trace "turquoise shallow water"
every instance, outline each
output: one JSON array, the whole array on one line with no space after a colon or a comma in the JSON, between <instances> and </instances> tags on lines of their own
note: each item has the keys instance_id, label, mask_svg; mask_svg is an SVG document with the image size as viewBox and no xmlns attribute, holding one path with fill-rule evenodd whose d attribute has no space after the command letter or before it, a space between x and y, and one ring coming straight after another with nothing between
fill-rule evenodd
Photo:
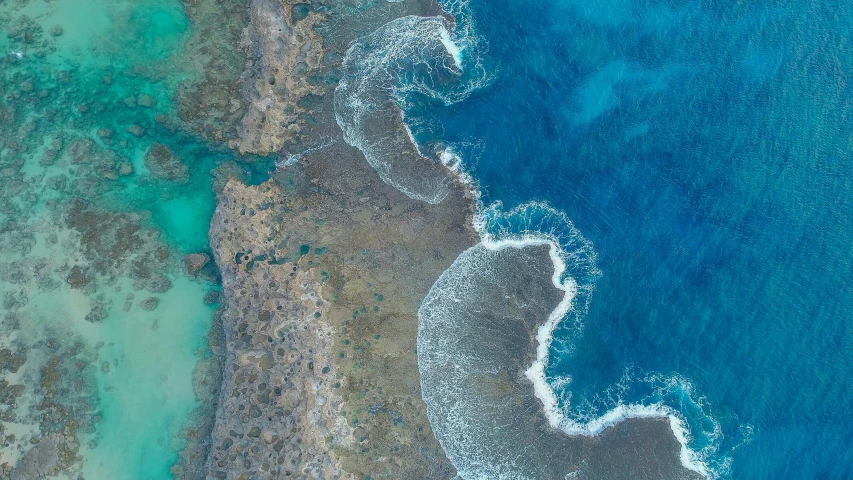
<instances>
[{"instance_id":1,"label":"turquoise shallow water","mask_svg":"<svg viewBox=\"0 0 853 480\"><path fill-rule=\"evenodd\" d=\"M689 444L715 476L738 478L847 478L853 473L851 412L853 279L851 180L850 82L850 8L846 4L802 2L659 2L643 0L532 3L472 0L468 6L483 49L461 53L470 66L475 55L491 75L490 83L450 106L420 95L410 96L406 115L423 147L450 145L481 188L485 205L500 200L507 208L532 200L545 202L566 213L594 247L600 272L581 326L569 320L556 329L546 373L565 414L579 420L590 420L621 404L663 405L687 422Z\"/></svg>"},{"instance_id":2,"label":"turquoise shallow water","mask_svg":"<svg viewBox=\"0 0 853 480\"><path fill-rule=\"evenodd\" d=\"M4 297L2 347L26 352L27 360L16 373L4 372L5 380L26 386L14 409L4 404L4 431L15 433L24 447L12 445L2 449L2 461L12 464L27 452L28 439L56 431L75 431L82 462L67 471L87 478L170 479L195 414L211 407L200 402L209 392L194 390L194 369L210 357L207 338L216 305L209 295L218 289L215 269L209 267L193 278L182 270L182 254L208 251L207 233L215 205L212 170L235 158L223 148L211 144L181 128L173 98L179 85L195 78L194 59L184 54L194 29L180 1L118 2L96 0L0 2L0 78L3 144L0 148L3 194L0 222L3 226L0 285ZM181 178L158 178L150 171L145 156L155 141L167 145L187 170ZM39 404L47 398L69 414L63 417L47 415ZM54 358L58 380L49 379L45 367ZM74 197L85 200L87 216L72 206ZM84 272L82 286L73 285L74 266ZM229 164L238 176L247 169Z\"/></svg>"}]
</instances>

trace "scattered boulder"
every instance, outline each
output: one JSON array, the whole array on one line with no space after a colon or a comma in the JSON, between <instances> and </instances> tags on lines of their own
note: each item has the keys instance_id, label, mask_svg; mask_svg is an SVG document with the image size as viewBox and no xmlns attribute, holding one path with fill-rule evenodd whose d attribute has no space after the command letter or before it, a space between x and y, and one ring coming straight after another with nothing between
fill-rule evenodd
<instances>
[{"instance_id":1,"label":"scattered boulder","mask_svg":"<svg viewBox=\"0 0 853 480\"><path fill-rule=\"evenodd\" d=\"M69 285L73 288L82 288L88 284L90 280L86 274L87 273L85 269L78 265L75 265L71 270L66 280Z\"/></svg>"},{"instance_id":2,"label":"scattered boulder","mask_svg":"<svg viewBox=\"0 0 853 480\"><path fill-rule=\"evenodd\" d=\"M18 397L19 397L24 393L25 387L20 384L10 384L6 379L0 379L0 404L5 405L12 406L16 405Z\"/></svg>"},{"instance_id":3,"label":"scattered boulder","mask_svg":"<svg viewBox=\"0 0 853 480\"><path fill-rule=\"evenodd\" d=\"M145 129L142 127L138 125L131 125L131 126L127 128L127 133L128 132L137 137L141 137L146 134L145 133Z\"/></svg>"},{"instance_id":4,"label":"scattered boulder","mask_svg":"<svg viewBox=\"0 0 853 480\"><path fill-rule=\"evenodd\" d=\"M103 303L95 302L92 307L89 313L85 318L88 322L93 323L97 323L102 321L108 316L108 312L106 307Z\"/></svg>"},{"instance_id":5,"label":"scattered boulder","mask_svg":"<svg viewBox=\"0 0 853 480\"><path fill-rule=\"evenodd\" d=\"M118 166L118 171L119 175L124 176L128 176L133 174L133 168L132 164L129 159L123 158L120 162Z\"/></svg>"},{"instance_id":6,"label":"scattered boulder","mask_svg":"<svg viewBox=\"0 0 853 480\"><path fill-rule=\"evenodd\" d=\"M205 295L204 299L204 303L207 305L211 305L218 302L219 300L219 292L215 291L216 290L211 290Z\"/></svg>"},{"instance_id":7,"label":"scattered boulder","mask_svg":"<svg viewBox=\"0 0 853 480\"><path fill-rule=\"evenodd\" d=\"M132 303L134 299L134 295L133 293L129 293L126 297L125 301L123 305L123 308L125 312L129 312L132 306Z\"/></svg>"},{"instance_id":8,"label":"scattered boulder","mask_svg":"<svg viewBox=\"0 0 853 480\"><path fill-rule=\"evenodd\" d=\"M20 349L15 352L8 348L4 348L0 350L0 371L7 371L11 373L16 373L19 369L26 361L26 352Z\"/></svg>"},{"instance_id":9,"label":"scattered boulder","mask_svg":"<svg viewBox=\"0 0 853 480\"><path fill-rule=\"evenodd\" d=\"M157 103L157 99L150 95L145 94L139 96L137 100L137 104L142 107L149 108L155 107Z\"/></svg>"},{"instance_id":10,"label":"scattered boulder","mask_svg":"<svg viewBox=\"0 0 853 480\"><path fill-rule=\"evenodd\" d=\"M156 293L163 293L167 291L172 288L172 282L167 278L161 274L155 272L148 281L145 288L150 291Z\"/></svg>"},{"instance_id":11,"label":"scattered boulder","mask_svg":"<svg viewBox=\"0 0 853 480\"><path fill-rule=\"evenodd\" d=\"M118 178L118 174L115 169L111 166L104 166L99 169L99 174L104 178L110 180L115 180Z\"/></svg>"},{"instance_id":12,"label":"scattered boulder","mask_svg":"<svg viewBox=\"0 0 853 480\"><path fill-rule=\"evenodd\" d=\"M206 265L209 261L209 256L204 253L195 253L184 256L184 263L186 270L189 275L195 276L198 271Z\"/></svg>"}]
</instances>

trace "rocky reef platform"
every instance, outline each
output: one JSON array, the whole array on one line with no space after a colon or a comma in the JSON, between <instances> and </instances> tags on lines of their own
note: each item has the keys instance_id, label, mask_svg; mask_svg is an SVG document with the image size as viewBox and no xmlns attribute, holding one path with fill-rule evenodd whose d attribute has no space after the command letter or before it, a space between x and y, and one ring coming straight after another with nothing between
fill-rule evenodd
<instances>
[{"instance_id":1,"label":"rocky reef platform","mask_svg":"<svg viewBox=\"0 0 853 480\"><path fill-rule=\"evenodd\" d=\"M470 226L473 204L460 184L447 201L435 206L409 199L379 179L357 150L340 144L305 158L302 166L285 169L265 184L250 186L231 180L221 192L210 232L211 244L224 281L220 317L225 329L225 365L209 466L212 478L453 478L454 471L434 437L421 399L416 350L417 308L435 280L460 253L478 240Z\"/></svg>"}]
</instances>

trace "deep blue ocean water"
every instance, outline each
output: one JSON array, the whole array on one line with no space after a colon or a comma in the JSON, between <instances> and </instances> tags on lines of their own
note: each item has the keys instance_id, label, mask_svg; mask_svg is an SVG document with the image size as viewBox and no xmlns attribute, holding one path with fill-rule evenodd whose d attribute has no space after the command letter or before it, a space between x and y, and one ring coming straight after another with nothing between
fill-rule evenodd
<instances>
[{"instance_id":1,"label":"deep blue ocean water","mask_svg":"<svg viewBox=\"0 0 853 480\"><path fill-rule=\"evenodd\" d=\"M853 292L853 234L851 96L853 7L840 2L721 2L624 0L535 2L470 0L468 8L481 45L476 55L492 80L463 100L449 106L423 97L409 103L406 114L420 143L440 142L451 146L479 185L485 205L500 200L506 207L541 200L566 213L596 249L600 274L580 332L565 323L555 333L548 373L559 396L576 415L598 416L619 403L664 404L678 411L690 428L692 446L719 476L737 478L850 478L853 472L851 408L853 404Z\"/></svg>"}]
</instances>

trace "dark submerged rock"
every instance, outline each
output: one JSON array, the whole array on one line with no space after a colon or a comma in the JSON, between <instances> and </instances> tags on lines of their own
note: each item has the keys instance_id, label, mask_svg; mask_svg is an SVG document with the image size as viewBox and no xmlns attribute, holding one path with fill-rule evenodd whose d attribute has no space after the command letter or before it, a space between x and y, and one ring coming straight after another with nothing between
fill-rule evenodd
<instances>
[{"instance_id":1,"label":"dark submerged rock","mask_svg":"<svg viewBox=\"0 0 853 480\"><path fill-rule=\"evenodd\" d=\"M157 178L172 180L181 183L186 183L189 179L189 169L174 152L171 148L163 144L158 143L154 143L146 154L145 157L146 166L152 175Z\"/></svg>"},{"instance_id":2,"label":"dark submerged rock","mask_svg":"<svg viewBox=\"0 0 853 480\"><path fill-rule=\"evenodd\" d=\"M143 310L148 311L152 311L156 309L159 303L159 299L155 297L150 297L140 302L140 306Z\"/></svg>"}]
</instances>

